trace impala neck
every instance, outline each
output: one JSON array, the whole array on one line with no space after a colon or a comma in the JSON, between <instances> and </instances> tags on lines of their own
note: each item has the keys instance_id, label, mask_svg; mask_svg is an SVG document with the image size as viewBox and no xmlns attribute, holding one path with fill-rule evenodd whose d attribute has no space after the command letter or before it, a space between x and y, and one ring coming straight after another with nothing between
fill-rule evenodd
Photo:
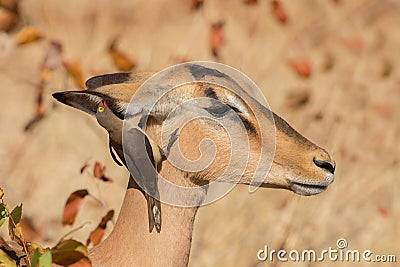
<instances>
[{"instance_id":1,"label":"impala neck","mask_svg":"<svg viewBox=\"0 0 400 267\"><path fill-rule=\"evenodd\" d=\"M153 231L150 234L148 228L147 207L145 199L143 195L136 187L135 183L130 179L129 183L119 216L113 231L106 240L91 250L89 256L94 266L187 266L190 252L194 219L198 208L183 208L162 204L162 229L160 233Z\"/></svg>"}]
</instances>

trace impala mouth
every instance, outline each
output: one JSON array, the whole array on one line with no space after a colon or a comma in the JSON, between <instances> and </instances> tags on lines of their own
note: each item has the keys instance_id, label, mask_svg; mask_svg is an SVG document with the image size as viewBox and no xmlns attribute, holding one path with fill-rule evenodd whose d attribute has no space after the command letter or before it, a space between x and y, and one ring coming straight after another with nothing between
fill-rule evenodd
<instances>
[{"instance_id":1,"label":"impala mouth","mask_svg":"<svg viewBox=\"0 0 400 267\"><path fill-rule=\"evenodd\" d=\"M326 190L328 186L321 185L303 184L304 183L291 182L290 189L297 194L306 196L313 195L321 193Z\"/></svg>"},{"instance_id":2,"label":"impala mouth","mask_svg":"<svg viewBox=\"0 0 400 267\"><path fill-rule=\"evenodd\" d=\"M327 189L328 185L332 183L334 179L334 175L329 175L329 177L325 180L321 182L314 182L316 183L308 182L288 181L290 189L297 194L306 196L315 195L321 193Z\"/></svg>"}]
</instances>

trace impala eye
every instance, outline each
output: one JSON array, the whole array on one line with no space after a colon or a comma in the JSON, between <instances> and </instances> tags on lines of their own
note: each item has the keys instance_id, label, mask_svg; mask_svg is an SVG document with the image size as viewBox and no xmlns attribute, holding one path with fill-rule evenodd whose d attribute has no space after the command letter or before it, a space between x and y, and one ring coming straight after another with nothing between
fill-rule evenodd
<instances>
[{"instance_id":1,"label":"impala eye","mask_svg":"<svg viewBox=\"0 0 400 267\"><path fill-rule=\"evenodd\" d=\"M101 113L104 111L104 107L100 106L98 108L98 112Z\"/></svg>"}]
</instances>

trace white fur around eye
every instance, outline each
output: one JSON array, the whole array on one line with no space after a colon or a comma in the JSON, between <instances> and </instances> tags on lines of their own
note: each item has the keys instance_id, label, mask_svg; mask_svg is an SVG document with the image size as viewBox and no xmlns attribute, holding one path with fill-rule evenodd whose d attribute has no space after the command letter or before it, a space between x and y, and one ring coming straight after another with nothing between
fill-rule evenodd
<instances>
[{"instance_id":1,"label":"white fur around eye","mask_svg":"<svg viewBox=\"0 0 400 267\"><path fill-rule=\"evenodd\" d=\"M249 112L245 106L244 106L242 101L235 96L233 95L227 95L227 98L229 102L230 102L232 106L236 107L240 112L247 116L249 116Z\"/></svg>"},{"instance_id":2,"label":"white fur around eye","mask_svg":"<svg viewBox=\"0 0 400 267\"><path fill-rule=\"evenodd\" d=\"M98 96L90 94L86 94L86 95L89 99L89 101L95 103L99 104L101 100L102 99Z\"/></svg>"},{"instance_id":3,"label":"white fur around eye","mask_svg":"<svg viewBox=\"0 0 400 267\"><path fill-rule=\"evenodd\" d=\"M118 105L117 109L116 107L116 112L119 113L125 114L124 113L126 112L129 105L128 103L126 103Z\"/></svg>"}]
</instances>

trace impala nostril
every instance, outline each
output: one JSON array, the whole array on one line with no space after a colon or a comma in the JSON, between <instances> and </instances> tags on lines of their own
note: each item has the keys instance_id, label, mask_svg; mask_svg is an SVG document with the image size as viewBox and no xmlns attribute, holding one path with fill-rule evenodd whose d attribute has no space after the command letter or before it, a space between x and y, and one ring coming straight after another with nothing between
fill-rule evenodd
<instances>
[{"instance_id":1,"label":"impala nostril","mask_svg":"<svg viewBox=\"0 0 400 267\"><path fill-rule=\"evenodd\" d=\"M314 157L313 160L314 164L318 167L328 171L333 174L334 174L336 165L335 162L333 165L331 162L324 160L319 160Z\"/></svg>"}]
</instances>

